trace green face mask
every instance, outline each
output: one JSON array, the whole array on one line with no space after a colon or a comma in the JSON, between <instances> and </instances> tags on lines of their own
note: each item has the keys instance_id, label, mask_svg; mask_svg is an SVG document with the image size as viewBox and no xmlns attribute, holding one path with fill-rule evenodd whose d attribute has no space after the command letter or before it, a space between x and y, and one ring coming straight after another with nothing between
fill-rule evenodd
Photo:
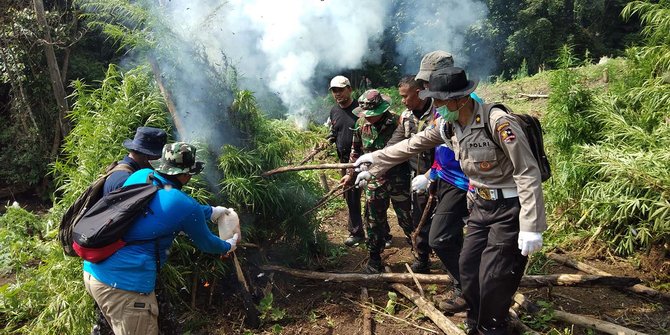
<instances>
[{"instance_id":1,"label":"green face mask","mask_svg":"<svg viewBox=\"0 0 670 335\"><path fill-rule=\"evenodd\" d=\"M445 106L437 107L436 110L446 122L453 122L457 120L459 116L460 109L455 111L449 111L445 104Z\"/></svg>"}]
</instances>

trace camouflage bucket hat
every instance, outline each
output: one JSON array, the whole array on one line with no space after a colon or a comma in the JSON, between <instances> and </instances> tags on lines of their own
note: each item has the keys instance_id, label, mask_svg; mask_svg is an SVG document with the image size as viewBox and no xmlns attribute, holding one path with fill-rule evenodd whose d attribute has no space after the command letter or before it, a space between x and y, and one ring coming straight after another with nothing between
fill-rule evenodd
<instances>
[{"instance_id":1,"label":"camouflage bucket hat","mask_svg":"<svg viewBox=\"0 0 670 335\"><path fill-rule=\"evenodd\" d=\"M359 98L358 101L359 105L363 111L363 116L368 117L376 116L381 115L385 112L390 109L390 103L385 100L382 95L379 91L375 89L365 91Z\"/></svg>"},{"instance_id":2,"label":"camouflage bucket hat","mask_svg":"<svg viewBox=\"0 0 670 335\"><path fill-rule=\"evenodd\" d=\"M163 174L168 175L186 174L195 175L201 172L204 167L204 163L200 161L196 161L196 147L190 144L183 142L174 142L176 143L167 144L163 147L161 159L150 161L155 170Z\"/></svg>"}]
</instances>

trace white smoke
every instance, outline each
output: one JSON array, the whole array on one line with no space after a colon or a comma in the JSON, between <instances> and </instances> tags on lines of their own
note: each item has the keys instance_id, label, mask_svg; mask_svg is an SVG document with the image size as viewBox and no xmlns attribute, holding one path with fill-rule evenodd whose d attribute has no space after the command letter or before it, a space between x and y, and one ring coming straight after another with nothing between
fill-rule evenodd
<instances>
[{"instance_id":1,"label":"white smoke","mask_svg":"<svg viewBox=\"0 0 670 335\"><path fill-rule=\"evenodd\" d=\"M269 96L280 99L287 116L303 127L314 112L308 109L316 96L326 94L329 77L362 67L364 62L378 63L382 52L379 43L386 28L393 27L401 32L396 58L400 63L401 71L405 73L417 73L421 56L427 52L439 49L450 51L455 55L457 65L466 61L462 55L465 31L469 25L486 16L486 5L481 1L468 1L448 0L425 2L377 0L362 1L350 0L327 1L307 0L230 0L225 2L212 0L171 0L158 10L173 23L172 32L202 48L213 66L233 65L237 70L239 88L253 91L260 101ZM189 87L182 93L187 95L181 100L188 101L195 88ZM198 118L198 111L190 110L190 119ZM189 124L188 117L183 123ZM185 55L183 62L189 61Z\"/></svg>"},{"instance_id":2,"label":"white smoke","mask_svg":"<svg viewBox=\"0 0 670 335\"><path fill-rule=\"evenodd\" d=\"M435 50L443 50L453 54L456 66L464 67L470 63L464 52L464 48L468 42L465 38L466 30L472 25L482 21L488 14L488 9L485 3L481 1L443 0L417 4L417 2L401 4L397 10L408 14L401 17L393 23L401 33L402 39L397 43L396 48L398 55L397 59L407 73L412 74L418 72L421 56ZM472 64L476 67L489 66L481 63L478 57L477 64Z\"/></svg>"}]
</instances>

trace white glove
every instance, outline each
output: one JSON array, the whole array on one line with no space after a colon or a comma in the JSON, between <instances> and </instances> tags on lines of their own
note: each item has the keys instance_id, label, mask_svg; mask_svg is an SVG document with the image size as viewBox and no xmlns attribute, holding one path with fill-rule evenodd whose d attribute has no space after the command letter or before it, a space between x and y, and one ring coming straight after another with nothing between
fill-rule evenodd
<instances>
[{"instance_id":1,"label":"white glove","mask_svg":"<svg viewBox=\"0 0 670 335\"><path fill-rule=\"evenodd\" d=\"M520 231L518 238L518 246L523 256L528 256L535 252L541 250L543 242L542 234L538 232L530 232Z\"/></svg>"},{"instance_id":2,"label":"white glove","mask_svg":"<svg viewBox=\"0 0 670 335\"><path fill-rule=\"evenodd\" d=\"M214 206L216 207L212 207L212 213L210 219L211 221L215 221L223 215L229 213L229 209L221 206Z\"/></svg>"},{"instance_id":3,"label":"white glove","mask_svg":"<svg viewBox=\"0 0 670 335\"><path fill-rule=\"evenodd\" d=\"M236 233L229 239L225 240L225 242L229 243L231 247L228 253L231 253L235 251L236 249L236 245L238 241L238 234Z\"/></svg>"},{"instance_id":4,"label":"white glove","mask_svg":"<svg viewBox=\"0 0 670 335\"><path fill-rule=\"evenodd\" d=\"M358 188L364 188L367 186L368 182L372 177L372 175L367 171L363 171L358 174L358 175L354 183Z\"/></svg>"},{"instance_id":5,"label":"white glove","mask_svg":"<svg viewBox=\"0 0 670 335\"><path fill-rule=\"evenodd\" d=\"M430 184L430 181L425 175L421 174L413 178L411 185L411 189L412 191L417 193L418 194L422 194L426 192L427 191Z\"/></svg>"},{"instance_id":6,"label":"white glove","mask_svg":"<svg viewBox=\"0 0 670 335\"><path fill-rule=\"evenodd\" d=\"M369 153L361 156L354 162L355 171L358 172L367 171L370 165L374 164L374 160L372 155L373 154Z\"/></svg>"}]
</instances>

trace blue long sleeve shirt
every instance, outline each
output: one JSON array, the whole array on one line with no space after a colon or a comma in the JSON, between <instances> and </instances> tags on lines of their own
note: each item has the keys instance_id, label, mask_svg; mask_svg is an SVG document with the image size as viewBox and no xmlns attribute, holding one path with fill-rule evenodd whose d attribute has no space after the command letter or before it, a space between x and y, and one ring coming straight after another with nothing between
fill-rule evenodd
<instances>
[{"instance_id":1,"label":"blue long sleeve shirt","mask_svg":"<svg viewBox=\"0 0 670 335\"><path fill-rule=\"evenodd\" d=\"M199 249L208 253L227 253L230 249L231 245L210 232L205 219L211 217L212 207L207 205L201 205L194 199L174 187L172 183L158 174L154 173L155 178L159 179L165 187L157 192L155 196L149 203L149 210L147 214L139 217L122 239L127 242L149 240L148 242L126 245L104 261L97 263L84 261L83 270L89 273L99 281L113 287L129 291L144 293L149 293L154 291L157 273L155 257L156 240L157 238L160 258L160 264L164 264L167 258L166 251L170 248L177 233L181 231L185 232ZM142 169L132 174L123 186L145 183L149 174L154 171L150 169Z\"/></svg>"}]
</instances>

